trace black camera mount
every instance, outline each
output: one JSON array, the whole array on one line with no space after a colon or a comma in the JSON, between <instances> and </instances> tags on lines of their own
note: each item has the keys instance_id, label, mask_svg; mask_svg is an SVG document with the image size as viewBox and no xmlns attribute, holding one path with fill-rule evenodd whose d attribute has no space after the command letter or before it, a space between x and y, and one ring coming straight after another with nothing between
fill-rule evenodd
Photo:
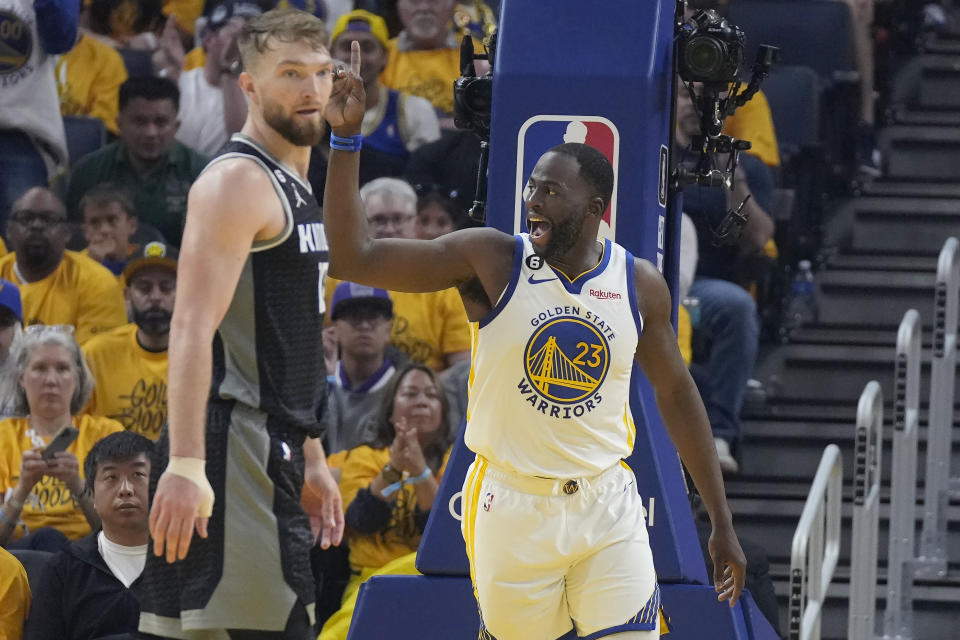
<instances>
[{"instance_id":1,"label":"black camera mount","mask_svg":"<svg viewBox=\"0 0 960 640\"><path fill-rule=\"evenodd\" d=\"M675 52L679 76L692 100L700 122L700 135L693 136L690 149L698 155L695 167L677 167L672 175L674 189L692 184L733 190L740 152L750 149L752 143L722 134L723 121L755 95L778 57L778 48L768 45L760 45L748 85L741 92L744 40L744 32L711 9L700 10L689 20L683 21L684 0L677 0ZM714 244L736 242L748 219L742 212L746 203L745 199L738 207L729 211L714 234ZM725 155L726 159L718 163L720 155Z\"/></svg>"},{"instance_id":2,"label":"black camera mount","mask_svg":"<svg viewBox=\"0 0 960 640\"><path fill-rule=\"evenodd\" d=\"M483 54L475 53L471 36L467 33L463 38L460 51L460 61L461 75L454 83L454 123L457 128L474 132L481 140L481 147L474 201L468 212L471 218L480 223L485 222L485 206L492 100L492 70L494 65L497 34L495 30L490 36L486 46L487 52ZM477 76L474 66L474 60L489 60L490 70L482 76Z\"/></svg>"}]
</instances>

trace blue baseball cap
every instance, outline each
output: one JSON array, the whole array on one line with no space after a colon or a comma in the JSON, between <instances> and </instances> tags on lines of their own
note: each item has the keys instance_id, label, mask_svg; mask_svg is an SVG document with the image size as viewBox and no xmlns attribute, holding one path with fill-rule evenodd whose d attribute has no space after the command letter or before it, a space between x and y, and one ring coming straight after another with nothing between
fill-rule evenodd
<instances>
[{"instance_id":1,"label":"blue baseball cap","mask_svg":"<svg viewBox=\"0 0 960 640\"><path fill-rule=\"evenodd\" d=\"M19 288L13 283L4 279L0 279L0 306L7 309L16 316L17 319L22 322L22 303Z\"/></svg>"},{"instance_id":2,"label":"blue baseball cap","mask_svg":"<svg viewBox=\"0 0 960 640\"><path fill-rule=\"evenodd\" d=\"M393 314L392 300L386 290L358 284L353 282L346 281L338 284L334 291L331 303L331 318L335 320L344 310L357 303L365 303L382 309L391 318Z\"/></svg>"}]
</instances>

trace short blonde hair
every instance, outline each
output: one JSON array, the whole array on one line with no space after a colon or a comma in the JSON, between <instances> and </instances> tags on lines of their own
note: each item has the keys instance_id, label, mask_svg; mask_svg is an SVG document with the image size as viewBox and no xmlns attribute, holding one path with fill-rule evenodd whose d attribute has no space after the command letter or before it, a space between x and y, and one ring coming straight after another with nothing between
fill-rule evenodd
<instances>
[{"instance_id":1,"label":"short blonde hair","mask_svg":"<svg viewBox=\"0 0 960 640\"><path fill-rule=\"evenodd\" d=\"M312 14L295 8L282 8L268 11L262 15L251 18L244 25L238 38L238 44L244 68L250 70L262 54L271 49L271 41L286 43L305 41L314 49L329 51L329 33L324 22Z\"/></svg>"}]
</instances>

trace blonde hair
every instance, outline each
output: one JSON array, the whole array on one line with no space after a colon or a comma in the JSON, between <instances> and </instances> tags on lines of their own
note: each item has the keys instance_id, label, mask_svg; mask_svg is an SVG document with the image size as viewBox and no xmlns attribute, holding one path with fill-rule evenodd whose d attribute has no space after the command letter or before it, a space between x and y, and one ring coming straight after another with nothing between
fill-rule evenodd
<instances>
[{"instance_id":1,"label":"blonde hair","mask_svg":"<svg viewBox=\"0 0 960 640\"><path fill-rule=\"evenodd\" d=\"M295 8L282 8L268 11L262 15L251 18L244 25L238 38L238 44L244 69L251 70L261 55L271 49L271 41L286 43L305 41L315 50L329 50L329 33L324 22L312 14Z\"/></svg>"}]
</instances>

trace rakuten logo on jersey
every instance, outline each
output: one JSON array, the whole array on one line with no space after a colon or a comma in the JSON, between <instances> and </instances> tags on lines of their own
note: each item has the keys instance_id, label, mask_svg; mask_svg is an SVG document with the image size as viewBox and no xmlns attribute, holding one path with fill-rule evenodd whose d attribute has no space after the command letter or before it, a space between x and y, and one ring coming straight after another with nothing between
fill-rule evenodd
<instances>
[{"instance_id":1,"label":"rakuten logo on jersey","mask_svg":"<svg viewBox=\"0 0 960 640\"><path fill-rule=\"evenodd\" d=\"M618 300L622 298L621 294L617 292L599 290L595 289L589 289L589 296L597 298L603 300L609 299L610 300Z\"/></svg>"}]
</instances>

